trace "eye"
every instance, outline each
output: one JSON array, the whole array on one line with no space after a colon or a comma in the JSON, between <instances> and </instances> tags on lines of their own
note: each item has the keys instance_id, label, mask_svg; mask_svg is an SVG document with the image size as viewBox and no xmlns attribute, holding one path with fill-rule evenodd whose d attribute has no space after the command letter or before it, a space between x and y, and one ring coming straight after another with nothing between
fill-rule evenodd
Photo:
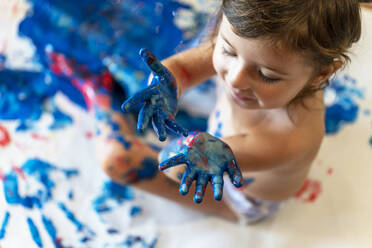
<instances>
[{"instance_id":1,"label":"eye","mask_svg":"<svg viewBox=\"0 0 372 248\"><path fill-rule=\"evenodd\" d=\"M260 77L264 82L269 83L274 83L280 81L280 78L272 78L267 76L262 73L263 72L259 70L258 72Z\"/></svg>"},{"instance_id":2,"label":"eye","mask_svg":"<svg viewBox=\"0 0 372 248\"><path fill-rule=\"evenodd\" d=\"M227 50L225 47L222 47L222 53L227 56L234 57L236 57L236 54Z\"/></svg>"}]
</instances>

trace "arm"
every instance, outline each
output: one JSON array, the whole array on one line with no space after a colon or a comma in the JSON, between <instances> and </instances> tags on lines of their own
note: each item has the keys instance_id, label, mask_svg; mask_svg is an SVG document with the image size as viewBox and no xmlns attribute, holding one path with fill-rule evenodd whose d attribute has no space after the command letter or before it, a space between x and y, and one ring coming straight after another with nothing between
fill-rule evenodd
<instances>
[{"instance_id":1,"label":"arm","mask_svg":"<svg viewBox=\"0 0 372 248\"><path fill-rule=\"evenodd\" d=\"M212 41L209 41L204 43L197 47L192 48L183 52L176 54L162 61L165 67L167 67L172 73L176 79L177 84L181 92L183 92L189 88L201 83L208 79L216 74L213 65L212 61L213 51L214 45Z\"/></svg>"},{"instance_id":2,"label":"arm","mask_svg":"<svg viewBox=\"0 0 372 248\"><path fill-rule=\"evenodd\" d=\"M242 171L253 172L263 171L286 166L292 164L297 163L299 164L305 160L314 153L316 153L322 140L323 136L322 128L316 130L315 128L311 131L298 130L288 133L277 133L265 131L257 132L252 132L248 134L244 134L226 137L221 139L230 146Z\"/></svg>"}]
</instances>

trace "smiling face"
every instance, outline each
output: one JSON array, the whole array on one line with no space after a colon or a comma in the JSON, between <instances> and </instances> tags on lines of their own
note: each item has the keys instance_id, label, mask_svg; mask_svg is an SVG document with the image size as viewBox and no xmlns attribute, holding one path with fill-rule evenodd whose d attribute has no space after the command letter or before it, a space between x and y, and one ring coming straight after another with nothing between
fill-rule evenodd
<instances>
[{"instance_id":1,"label":"smiling face","mask_svg":"<svg viewBox=\"0 0 372 248\"><path fill-rule=\"evenodd\" d=\"M281 108L287 106L307 85L318 83L318 80L315 80L313 67L306 63L305 57L299 53L295 53L275 45L271 42L267 40L258 38L243 38L237 35L233 32L232 27L225 17L223 17L217 38L213 55L213 64L217 74L224 82L225 91L230 99L241 107L247 109L268 109Z\"/></svg>"}]
</instances>

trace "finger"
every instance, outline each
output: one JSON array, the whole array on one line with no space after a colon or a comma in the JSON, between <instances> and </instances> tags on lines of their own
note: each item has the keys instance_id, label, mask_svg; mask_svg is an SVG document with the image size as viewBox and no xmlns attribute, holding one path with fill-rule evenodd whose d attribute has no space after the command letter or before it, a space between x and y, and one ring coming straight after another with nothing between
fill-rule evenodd
<instances>
[{"instance_id":1,"label":"finger","mask_svg":"<svg viewBox=\"0 0 372 248\"><path fill-rule=\"evenodd\" d=\"M159 90L155 88L151 87L152 88L147 88L135 94L131 97L126 100L122 105L121 108L124 112L128 112L134 110L135 108L135 107L149 99L152 95L155 95L159 93Z\"/></svg>"},{"instance_id":2,"label":"finger","mask_svg":"<svg viewBox=\"0 0 372 248\"><path fill-rule=\"evenodd\" d=\"M154 115L152 120L153 128L158 137L160 141L165 141L166 139L165 123L164 122L163 116L160 109L158 109Z\"/></svg>"},{"instance_id":3,"label":"finger","mask_svg":"<svg viewBox=\"0 0 372 248\"><path fill-rule=\"evenodd\" d=\"M203 173L201 173L200 175L199 173L197 180L195 193L194 198L194 202L197 203L201 203L203 199L206 187L209 180L208 179L208 175Z\"/></svg>"},{"instance_id":4,"label":"finger","mask_svg":"<svg viewBox=\"0 0 372 248\"><path fill-rule=\"evenodd\" d=\"M177 134L181 134L186 137L188 136L188 131L187 129L183 127L174 120L169 116L165 121L166 124L169 129Z\"/></svg>"},{"instance_id":5,"label":"finger","mask_svg":"<svg viewBox=\"0 0 372 248\"><path fill-rule=\"evenodd\" d=\"M222 199L223 191L223 183L224 185L223 177L220 175L215 175L214 177L213 175L211 182L213 189L213 193L215 200L220 201Z\"/></svg>"},{"instance_id":6,"label":"finger","mask_svg":"<svg viewBox=\"0 0 372 248\"><path fill-rule=\"evenodd\" d=\"M141 109L139 113L137 127L137 131L141 133L145 132L144 131L147 127L150 120L154 113L154 107L151 105L146 103Z\"/></svg>"},{"instance_id":7,"label":"finger","mask_svg":"<svg viewBox=\"0 0 372 248\"><path fill-rule=\"evenodd\" d=\"M151 71L160 76L162 76L168 72L168 71L160 62L156 57L150 50L142 48L139 53L139 54L144 62L147 64Z\"/></svg>"},{"instance_id":8,"label":"finger","mask_svg":"<svg viewBox=\"0 0 372 248\"><path fill-rule=\"evenodd\" d=\"M182 178L180 187L179 191L181 195L184 195L188 193L190 188L192 184L192 182L195 178L196 172L195 170L190 170L187 166L185 173L184 173Z\"/></svg>"},{"instance_id":9,"label":"finger","mask_svg":"<svg viewBox=\"0 0 372 248\"><path fill-rule=\"evenodd\" d=\"M243 181L241 172L234 158L229 164L227 170L228 173L231 181L234 185L236 187L240 187L243 185Z\"/></svg>"},{"instance_id":10,"label":"finger","mask_svg":"<svg viewBox=\"0 0 372 248\"><path fill-rule=\"evenodd\" d=\"M163 171L164 170L175 166L181 164L185 164L187 162L184 154L181 153L168 159L163 162L159 165L159 170Z\"/></svg>"}]
</instances>

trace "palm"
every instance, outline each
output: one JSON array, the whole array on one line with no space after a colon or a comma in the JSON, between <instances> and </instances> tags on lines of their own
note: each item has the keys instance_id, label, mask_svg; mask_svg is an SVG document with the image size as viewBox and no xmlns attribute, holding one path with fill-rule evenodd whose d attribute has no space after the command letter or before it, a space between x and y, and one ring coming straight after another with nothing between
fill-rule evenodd
<instances>
[{"instance_id":1,"label":"palm","mask_svg":"<svg viewBox=\"0 0 372 248\"><path fill-rule=\"evenodd\" d=\"M140 54L145 63L149 66L154 75L153 79L148 87L131 97L123 103L122 108L125 111L132 111L139 107L140 109L138 119L137 130L142 133L148 125L151 120L153 127L161 142L166 139L166 128L178 134L182 134L187 137L188 131L177 123L174 119L176 114L178 101L177 96L177 87L175 79L169 70L161 64L155 56L149 50L141 49Z\"/></svg>"},{"instance_id":2,"label":"palm","mask_svg":"<svg viewBox=\"0 0 372 248\"><path fill-rule=\"evenodd\" d=\"M207 133L201 132L203 133L192 133L187 138L183 138L179 144L181 147L179 154L162 162L159 167L162 170L181 164L186 164L186 170L181 181L180 192L182 194L187 194L192 183L192 181L196 181L196 190L194 200L196 203L200 203L204 196L206 185L210 182L213 188L214 196L215 200L221 200L222 196L223 182L223 173L226 172L228 173L232 182L236 187L240 187L242 184L242 177L241 172L236 162L234 155L228 145L219 139L212 136Z\"/></svg>"}]
</instances>

